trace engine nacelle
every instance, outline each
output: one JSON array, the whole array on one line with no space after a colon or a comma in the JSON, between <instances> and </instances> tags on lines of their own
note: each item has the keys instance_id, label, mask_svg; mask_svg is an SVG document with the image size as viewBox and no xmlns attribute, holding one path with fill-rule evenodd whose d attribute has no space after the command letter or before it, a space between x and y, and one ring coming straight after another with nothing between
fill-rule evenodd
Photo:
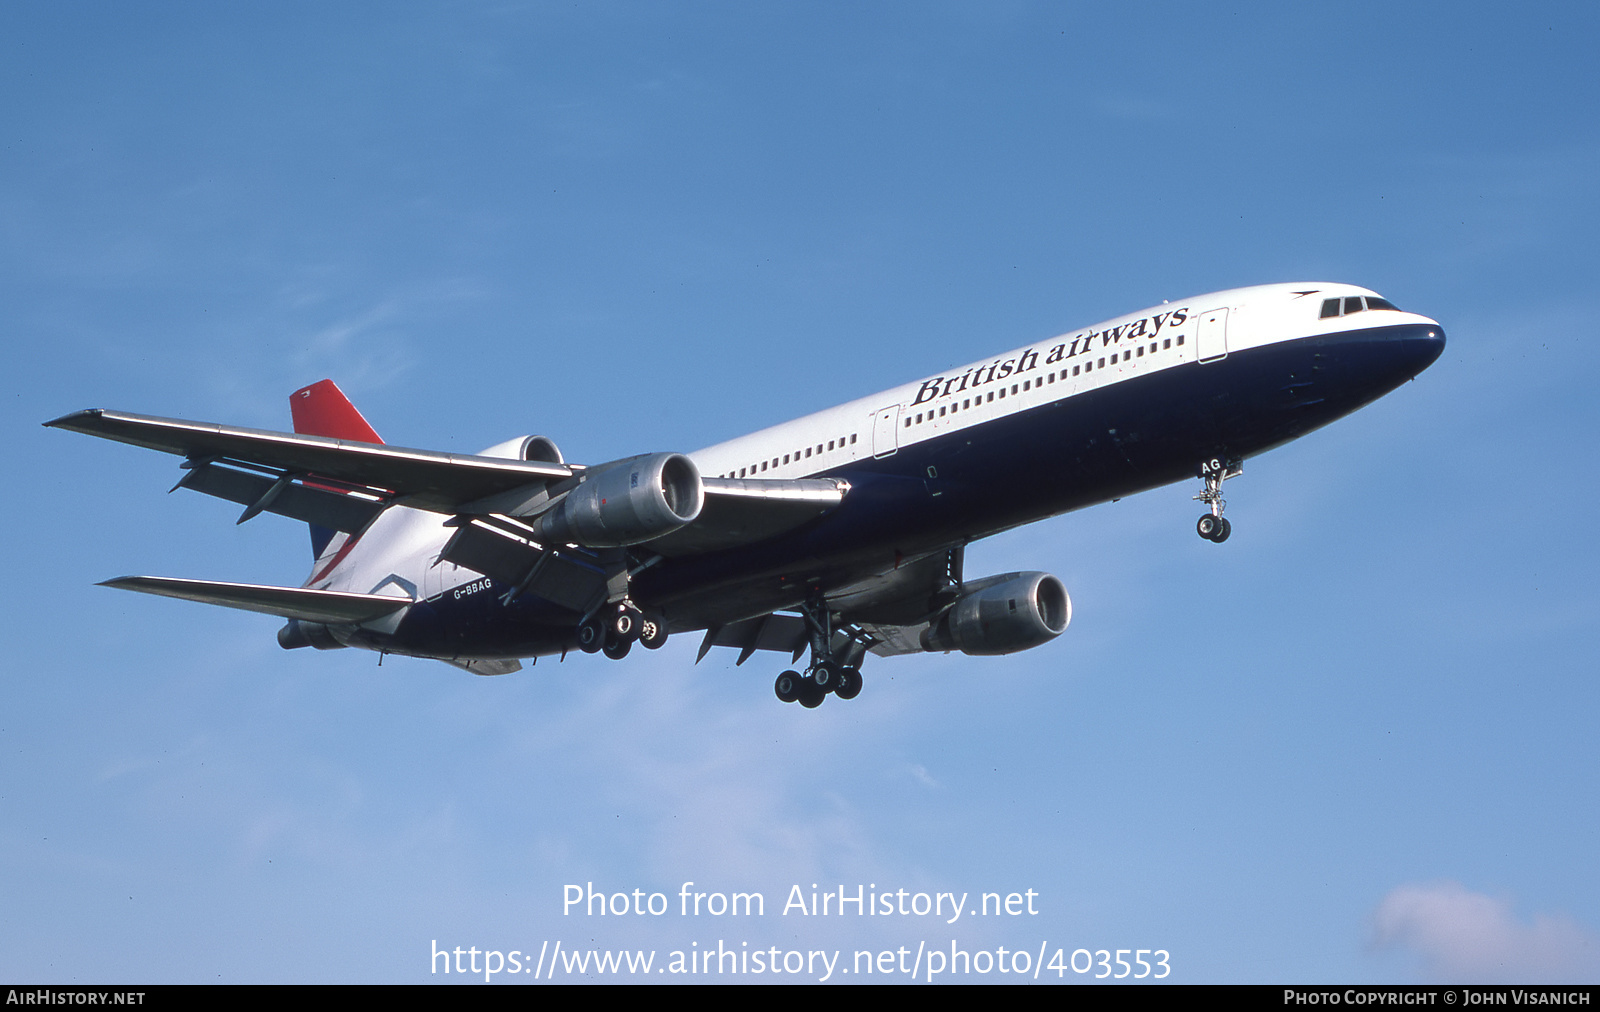
<instances>
[{"instance_id":1,"label":"engine nacelle","mask_svg":"<svg viewBox=\"0 0 1600 1012\"><path fill-rule=\"evenodd\" d=\"M560 450L552 440L544 436L530 435L511 439L482 451L478 456L505 458L523 461L546 463L563 464L564 459Z\"/></svg>"},{"instance_id":2,"label":"engine nacelle","mask_svg":"<svg viewBox=\"0 0 1600 1012\"><path fill-rule=\"evenodd\" d=\"M920 637L923 648L930 651L957 650L975 656L1007 654L1039 646L1055 638L1068 627L1071 616L1071 601L1061 581L1046 572L1004 574L966 583L961 597Z\"/></svg>"},{"instance_id":3,"label":"engine nacelle","mask_svg":"<svg viewBox=\"0 0 1600 1012\"><path fill-rule=\"evenodd\" d=\"M540 536L550 541L596 547L621 547L644 543L677 530L697 518L704 503L704 489L699 471L689 457L673 453L655 453L588 468L581 483L535 522Z\"/></svg>"}]
</instances>

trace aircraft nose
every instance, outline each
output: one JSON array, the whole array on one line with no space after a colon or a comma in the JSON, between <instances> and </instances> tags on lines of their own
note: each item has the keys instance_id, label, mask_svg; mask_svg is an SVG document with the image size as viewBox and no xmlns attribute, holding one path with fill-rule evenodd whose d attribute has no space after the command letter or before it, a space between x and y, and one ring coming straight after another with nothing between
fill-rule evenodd
<instances>
[{"instance_id":1,"label":"aircraft nose","mask_svg":"<svg viewBox=\"0 0 1600 1012\"><path fill-rule=\"evenodd\" d=\"M1419 374L1434 363L1443 353L1446 343L1446 334L1437 323L1431 323L1425 327L1421 328L1405 339L1407 350L1414 363L1411 376Z\"/></svg>"}]
</instances>

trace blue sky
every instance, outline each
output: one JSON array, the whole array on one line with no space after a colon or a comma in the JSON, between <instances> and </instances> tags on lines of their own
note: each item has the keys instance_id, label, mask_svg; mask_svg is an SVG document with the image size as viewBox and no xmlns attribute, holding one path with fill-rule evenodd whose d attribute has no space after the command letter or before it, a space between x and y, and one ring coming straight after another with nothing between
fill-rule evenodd
<instances>
[{"instance_id":1,"label":"blue sky","mask_svg":"<svg viewBox=\"0 0 1600 1012\"><path fill-rule=\"evenodd\" d=\"M0 978L59 982L428 981L430 944L488 949L701 947L1167 949L1178 982L1600 979L1600 744L1593 504L1600 496L1596 409L1597 15L1586 5L1153 5L1134 11L1091 5L64 4L0 8L0 323L14 391L3 401L11 479L0 757ZM870 661L861 698L808 712L772 699L773 661L694 656L695 636L617 664L582 656L490 680L427 661L278 649L272 619L93 587L132 572L295 585L310 564L304 528L270 515L238 528L228 504L179 492L173 459L38 426L87 405L284 429L290 390L332 376L390 442L464 452L537 431L578 461L697 447L1156 302L1239 285L1294 280L1353 281L1442 322L1451 344L1432 370L1361 413L1257 460L1228 489L1234 536L1223 548L1196 539L1187 484L1056 518L971 547L968 574L1047 569L1074 595L1074 625L1052 645L1008 658L920 657ZM1040 914L1016 918L807 920L777 913L791 885L1037 894ZM606 891L760 890L764 919L563 917L562 886L591 881Z\"/></svg>"}]
</instances>

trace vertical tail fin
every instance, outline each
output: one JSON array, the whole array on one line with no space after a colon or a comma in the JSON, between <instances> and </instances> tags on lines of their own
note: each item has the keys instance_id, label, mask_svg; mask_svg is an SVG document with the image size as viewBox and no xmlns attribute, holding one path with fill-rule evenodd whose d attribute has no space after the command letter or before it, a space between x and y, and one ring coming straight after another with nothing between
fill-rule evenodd
<instances>
[{"instance_id":1,"label":"vertical tail fin","mask_svg":"<svg viewBox=\"0 0 1600 1012\"><path fill-rule=\"evenodd\" d=\"M383 440L331 379L325 379L294 392L289 398L295 433L381 444ZM336 532L311 524L310 529L314 557L320 557Z\"/></svg>"},{"instance_id":2,"label":"vertical tail fin","mask_svg":"<svg viewBox=\"0 0 1600 1012\"><path fill-rule=\"evenodd\" d=\"M382 444L383 440L331 379L325 379L294 392L290 397L291 410L295 433Z\"/></svg>"}]
</instances>

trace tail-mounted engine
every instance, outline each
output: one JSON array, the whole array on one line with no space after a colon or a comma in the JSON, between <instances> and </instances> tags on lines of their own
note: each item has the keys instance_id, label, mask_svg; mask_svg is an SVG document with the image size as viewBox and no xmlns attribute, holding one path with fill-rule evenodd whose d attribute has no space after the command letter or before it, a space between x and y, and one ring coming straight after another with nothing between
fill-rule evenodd
<instances>
[{"instance_id":1,"label":"tail-mounted engine","mask_svg":"<svg viewBox=\"0 0 1600 1012\"><path fill-rule=\"evenodd\" d=\"M931 651L957 650L975 656L1008 654L1042 645L1064 632L1071 619L1071 601L1061 581L1047 572L1009 573L965 583L961 597L920 636L923 649Z\"/></svg>"},{"instance_id":2,"label":"tail-mounted engine","mask_svg":"<svg viewBox=\"0 0 1600 1012\"><path fill-rule=\"evenodd\" d=\"M631 546L659 538L697 519L703 505L704 491L699 471L689 457L674 453L659 453L626 459L586 469L582 483L568 493L552 508L537 518L535 525L541 539L557 543L569 543L598 548Z\"/></svg>"}]
</instances>

